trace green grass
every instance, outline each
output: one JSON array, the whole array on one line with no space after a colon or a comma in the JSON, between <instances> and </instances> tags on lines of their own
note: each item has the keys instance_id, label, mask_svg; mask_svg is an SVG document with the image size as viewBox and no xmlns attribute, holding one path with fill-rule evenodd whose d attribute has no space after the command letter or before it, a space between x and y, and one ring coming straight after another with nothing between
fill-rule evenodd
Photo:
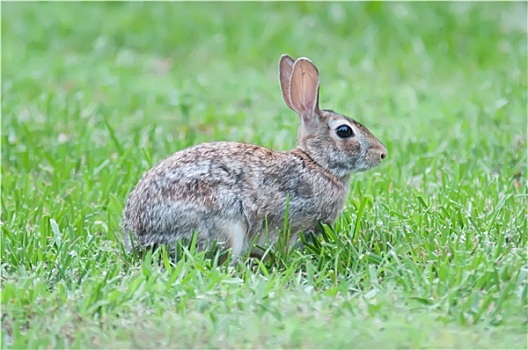
<instances>
[{"instance_id":1,"label":"green grass","mask_svg":"<svg viewBox=\"0 0 528 350\"><path fill-rule=\"evenodd\" d=\"M527 348L527 74L526 3L2 3L2 225L1 250L2 348L216 347L288 348ZM160 267L148 257L139 260L122 252L120 220L126 196L143 172L175 151L197 143L214 140L245 141L281 150L294 147L298 117L282 103L277 78L277 63L281 53L310 57L321 70L321 107L334 109L361 121L388 146L389 156L381 167L354 176L344 215L313 244L287 254L274 253L268 262L249 261L229 269L193 252L172 266L165 261Z\"/></svg>"}]
</instances>

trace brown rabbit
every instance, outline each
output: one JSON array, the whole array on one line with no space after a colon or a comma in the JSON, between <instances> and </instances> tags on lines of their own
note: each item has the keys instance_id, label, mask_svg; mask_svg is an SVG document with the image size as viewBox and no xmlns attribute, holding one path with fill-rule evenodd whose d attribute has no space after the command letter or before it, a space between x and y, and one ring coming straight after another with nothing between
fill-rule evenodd
<instances>
[{"instance_id":1,"label":"brown rabbit","mask_svg":"<svg viewBox=\"0 0 528 350\"><path fill-rule=\"evenodd\" d=\"M188 239L196 232L199 248L205 248L216 242L232 250L233 258L252 250L251 242L259 244L276 241L282 229L287 205L292 244L300 232L316 231L318 222L332 224L342 210L349 191L350 174L376 167L387 154L385 146L360 123L330 110L320 110L318 103L319 81L318 70L308 58L300 58L294 61L289 55L283 55L280 60L280 85L285 103L300 116L297 146L292 151L278 152L256 145L231 142L204 143L177 152L144 174L127 199L124 215L124 228L125 246L130 250L132 246L146 248L161 245L173 245L176 241ZM252 256L262 256L263 252L253 248Z\"/></svg>"}]
</instances>

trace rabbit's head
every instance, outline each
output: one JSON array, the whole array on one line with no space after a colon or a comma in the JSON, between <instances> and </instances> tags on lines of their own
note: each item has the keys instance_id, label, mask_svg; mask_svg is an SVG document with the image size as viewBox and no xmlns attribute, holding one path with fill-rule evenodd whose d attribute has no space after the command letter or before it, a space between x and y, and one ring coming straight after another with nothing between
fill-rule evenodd
<instances>
[{"instance_id":1,"label":"rabbit's head","mask_svg":"<svg viewBox=\"0 0 528 350\"><path fill-rule=\"evenodd\" d=\"M387 149L366 127L350 118L330 110L321 110L318 105L319 95L319 73L314 64L308 58L300 58L294 61L289 55L282 55L279 66L281 89L284 101L290 108L299 114L301 121L298 133L297 148L310 157L313 161L340 178L347 176L351 173L367 170L380 164L381 160L387 156Z\"/></svg>"}]
</instances>

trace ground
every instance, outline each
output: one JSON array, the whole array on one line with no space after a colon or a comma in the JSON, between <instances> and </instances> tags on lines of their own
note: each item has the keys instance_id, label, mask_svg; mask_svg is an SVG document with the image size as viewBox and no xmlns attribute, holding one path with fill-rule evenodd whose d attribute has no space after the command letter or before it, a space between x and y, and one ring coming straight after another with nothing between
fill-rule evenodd
<instances>
[{"instance_id":1,"label":"ground","mask_svg":"<svg viewBox=\"0 0 528 350\"><path fill-rule=\"evenodd\" d=\"M526 3L18 3L2 3L2 223L1 250L2 348L214 347L219 348L527 348L527 77ZM344 214L315 241L289 253L274 249L268 262L245 261L230 269L193 250L172 266L163 251L140 259L123 252L120 219L126 196L143 172L175 151L200 142L219 140L251 142L279 150L294 148L298 117L282 103L278 82L277 61L282 53L312 58L321 74L321 107L338 111L364 123L388 147L388 158L377 168L354 176Z\"/></svg>"}]
</instances>

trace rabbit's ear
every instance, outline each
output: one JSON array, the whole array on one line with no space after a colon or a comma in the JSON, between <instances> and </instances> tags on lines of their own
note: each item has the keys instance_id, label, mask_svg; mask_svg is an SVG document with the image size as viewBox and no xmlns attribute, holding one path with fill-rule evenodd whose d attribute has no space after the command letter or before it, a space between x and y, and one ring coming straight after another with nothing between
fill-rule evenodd
<instances>
[{"instance_id":1,"label":"rabbit's ear","mask_svg":"<svg viewBox=\"0 0 528 350\"><path fill-rule=\"evenodd\" d=\"M293 64L293 71L290 84L290 100L292 107L300 116L304 125L308 126L313 125L314 120L314 114L319 112L318 100L319 94L319 76L318 71L314 64L307 58L300 58Z\"/></svg>"},{"instance_id":2,"label":"rabbit's ear","mask_svg":"<svg viewBox=\"0 0 528 350\"><path fill-rule=\"evenodd\" d=\"M290 86L293 69L294 62L295 62L291 56L285 54L281 56L279 64L279 73L280 71L279 77L281 90L283 99L290 109L294 110L291 104L290 99Z\"/></svg>"}]
</instances>

